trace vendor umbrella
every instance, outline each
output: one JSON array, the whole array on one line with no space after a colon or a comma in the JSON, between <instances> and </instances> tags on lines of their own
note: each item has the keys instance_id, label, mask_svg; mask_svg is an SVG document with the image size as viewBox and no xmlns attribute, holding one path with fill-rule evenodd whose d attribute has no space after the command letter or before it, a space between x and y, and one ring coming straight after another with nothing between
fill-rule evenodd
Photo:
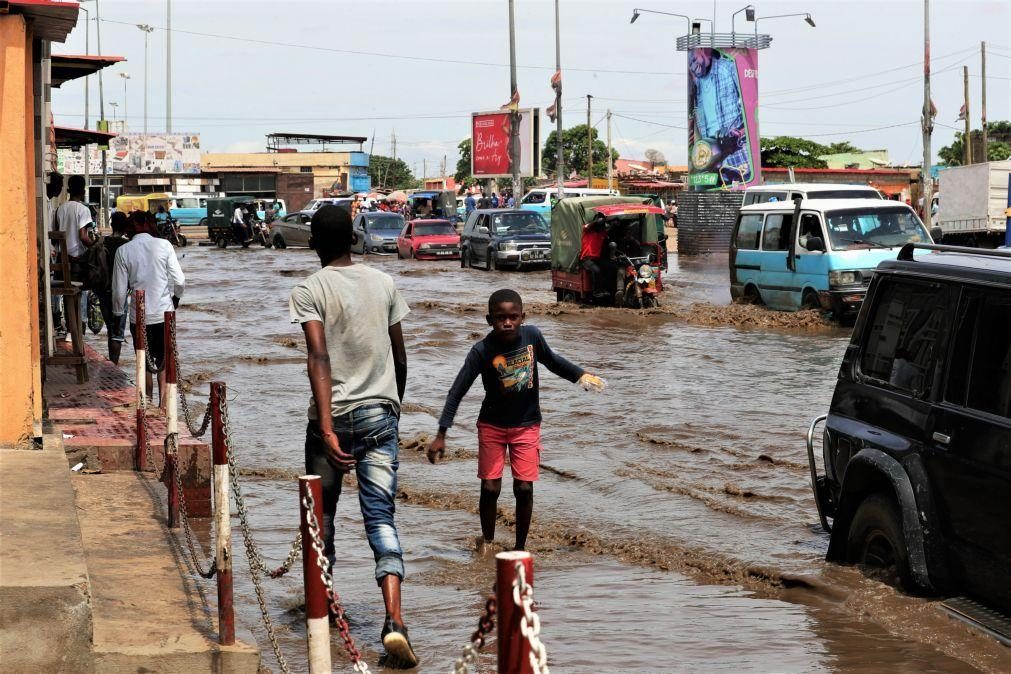
<instances>
[{"instance_id":1,"label":"vendor umbrella","mask_svg":"<svg viewBox=\"0 0 1011 674\"><path fill-rule=\"evenodd\" d=\"M407 202L407 196L405 192L399 190L391 193L386 197L387 201L394 202Z\"/></svg>"}]
</instances>

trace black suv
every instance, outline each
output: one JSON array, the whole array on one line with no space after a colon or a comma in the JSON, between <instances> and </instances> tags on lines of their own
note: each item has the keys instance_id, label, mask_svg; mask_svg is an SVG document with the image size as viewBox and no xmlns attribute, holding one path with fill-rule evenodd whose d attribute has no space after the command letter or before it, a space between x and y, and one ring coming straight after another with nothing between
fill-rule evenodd
<instances>
[{"instance_id":1,"label":"black suv","mask_svg":"<svg viewBox=\"0 0 1011 674\"><path fill-rule=\"evenodd\" d=\"M484 269L509 268L519 269L528 266L544 266L550 263L551 240L549 227L539 213L520 209L481 209L470 212L461 235L461 267L481 265Z\"/></svg>"},{"instance_id":2,"label":"black suv","mask_svg":"<svg viewBox=\"0 0 1011 674\"><path fill-rule=\"evenodd\" d=\"M1011 253L925 244L907 244L894 261L883 262L877 269L844 356L829 413L814 420L808 434L808 454L815 497L822 524L831 534L827 559L877 568L886 580L910 590L946 593L964 592L1011 614ZM818 474L813 443L816 426L823 420L824 475Z\"/></svg>"}]
</instances>

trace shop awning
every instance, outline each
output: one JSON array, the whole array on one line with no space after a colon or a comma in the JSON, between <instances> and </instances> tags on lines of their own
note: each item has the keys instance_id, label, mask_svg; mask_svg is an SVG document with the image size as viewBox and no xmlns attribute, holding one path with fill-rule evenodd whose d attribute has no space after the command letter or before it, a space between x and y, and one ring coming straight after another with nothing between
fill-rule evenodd
<instances>
[{"instance_id":1,"label":"shop awning","mask_svg":"<svg viewBox=\"0 0 1011 674\"><path fill-rule=\"evenodd\" d=\"M93 74L99 70L124 61L122 56L74 55L55 55L51 55L51 79L53 87L59 87L66 82Z\"/></svg>"},{"instance_id":2,"label":"shop awning","mask_svg":"<svg viewBox=\"0 0 1011 674\"><path fill-rule=\"evenodd\" d=\"M7 10L3 13L20 14L32 21L32 30L35 37L60 43L64 42L77 23L79 10L79 4L75 2L68 2L61 0L6 0L0 3L0 8Z\"/></svg>"},{"instance_id":3,"label":"shop awning","mask_svg":"<svg viewBox=\"0 0 1011 674\"><path fill-rule=\"evenodd\" d=\"M78 149L84 145L93 144L100 144L107 145L110 139L115 137L117 134L103 132L99 131L59 126L53 126L54 138L56 148L61 148Z\"/></svg>"}]
</instances>

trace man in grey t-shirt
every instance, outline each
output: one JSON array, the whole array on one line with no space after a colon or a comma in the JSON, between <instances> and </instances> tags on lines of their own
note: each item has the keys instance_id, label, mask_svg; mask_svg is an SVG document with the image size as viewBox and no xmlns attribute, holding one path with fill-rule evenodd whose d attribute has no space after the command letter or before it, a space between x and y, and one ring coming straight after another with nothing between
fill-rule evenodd
<instances>
[{"instance_id":1,"label":"man in grey t-shirt","mask_svg":"<svg viewBox=\"0 0 1011 674\"><path fill-rule=\"evenodd\" d=\"M386 667L412 668L418 665L401 613L401 583L404 576L403 554L394 520L398 462L398 421L406 383L406 352L400 323L410 310L389 276L377 270L351 261L350 250L354 237L350 215L343 207L323 206L312 216L310 245L316 250L323 268L298 285L290 294L291 321L302 324L308 348L308 373L312 392L305 448L307 472L322 477L325 552L332 566L334 559L334 517L344 474L353 469L357 472L359 496L367 537L376 561L375 575L385 601L386 617L381 636L387 655Z\"/></svg>"}]
</instances>

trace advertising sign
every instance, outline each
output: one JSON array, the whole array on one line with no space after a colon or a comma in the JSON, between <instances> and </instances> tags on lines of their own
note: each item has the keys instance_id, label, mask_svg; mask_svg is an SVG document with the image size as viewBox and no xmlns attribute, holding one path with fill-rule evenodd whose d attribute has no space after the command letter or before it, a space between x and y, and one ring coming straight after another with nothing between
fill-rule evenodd
<instances>
[{"instance_id":1,"label":"advertising sign","mask_svg":"<svg viewBox=\"0 0 1011 674\"><path fill-rule=\"evenodd\" d=\"M512 171L510 160L511 123L512 113L506 111L472 114L472 159L471 172L473 176L481 178L496 178L511 177ZM540 142L539 109L519 109L520 120L519 129L519 173L521 177L534 177L540 173Z\"/></svg>"},{"instance_id":2,"label":"advertising sign","mask_svg":"<svg viewBox=\"0 0 1011 674\"><path fill-rule=\"evenodd\" d=\"M757 116L758 94L757 50L740 48L720 49L701 47L688 50L689 184L692 190L723 189L761 183L760 141Z\"/></svg>"}]
</instances>

